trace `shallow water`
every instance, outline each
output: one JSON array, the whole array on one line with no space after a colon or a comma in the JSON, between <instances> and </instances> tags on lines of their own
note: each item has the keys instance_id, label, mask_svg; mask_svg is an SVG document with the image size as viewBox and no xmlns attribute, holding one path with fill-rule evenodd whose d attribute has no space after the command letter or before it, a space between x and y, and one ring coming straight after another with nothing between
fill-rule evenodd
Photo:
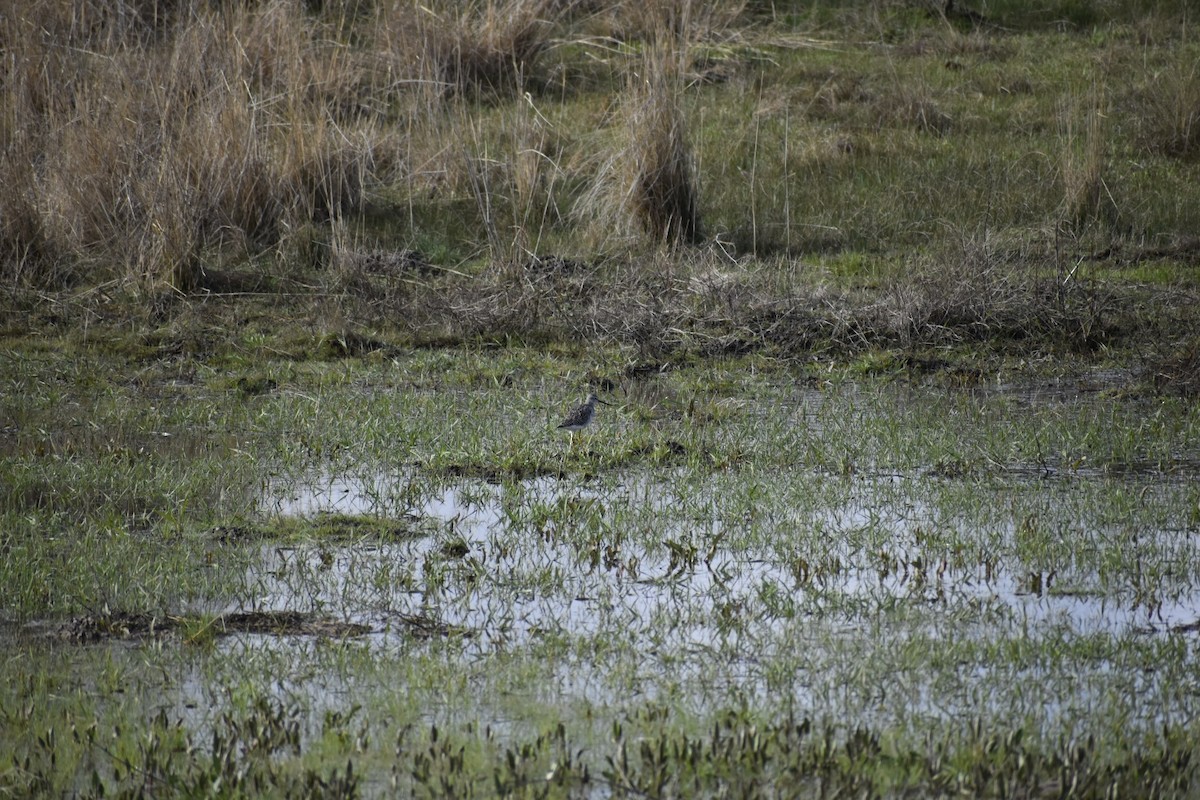
<instances>
[{"instance_id":1,"label":"shallow water","mask_svg":"<svg viewBox=\"0 0 1200 800\"><path fill-rule=\"evenodd\" d=\"M693 424L669 415L641 423L608 408L607 429L590 440L572 476L491 482L421 467L417 455L389 446L398 432L381 426L387 455L363 447L368 457L321 461L268 480L255 506L266 537L233 544L247 564L233 592L189 608L206 613L286 611L366 625L371 632L351 638L239 633L216 638L211 657L176 648L188 665L163 700L197 728L233 701L227 687L242 681L321 712L397 701L432 721L455 719L521 726L539 709L575 720L611 719L610 711L656 702L701 715L740 704L836 722L917 730L978 719L1070 737L1113 722L1135 731L1200 714L1200 696L1186 690L1200 675L1193 625L1200 617L1200 507L1193 468L1200 446L1138 408L1102 407L1099 392L1002 386L960 394L904 388L815 390L789 386L768 397L717 406L714 418ZM596 451L642 427L681 445L685 457L667 466L587 470ZM323 516L379 518L395 524L386 535L349 524L331 539L270 540L271 520ZM520 430L545 423L540 409L499 419L484 442L436 441L464 452L500 451ZM1109 442L1101 438L1117 424L1146 430ZM562 464L561 441L548 438L544 446ZM119 644L133 658L143 643Z\"/></svg>"},{"instance_id":2,"label":"shallow water","mask_svg":"<svg viewBox=\"0 0 1200 800\"><path fill-rule=\"evenodd\" d=\"M411 646L412 632L401 620L415 615L437 620L456 632L452 659L480 664L506 653L552 650L541 700L612 705L632 698L669 700L701 710L718 707L735 695L788 703L799 712L894 724L917 719L963 718L982 713L1016 721L1033 716L1049 727L1078 726L1088 711L1135 690L1140 698L1171 697L1178 672L1142 664L1133 683L1118 674L1138 658L1136 640L1173 634L1200 619L1200 589L1194 578L1198 544L1186 525L1137 530L1138 547L1176 579L1150 593L1112 582L1091 558L1070 559L1071 546L1058 541L1056 557L1021 557L1021 513L995 510L1030 502L1043 513L1060 508L1063 518L1038 520L1061 539L1086 530L1085 547L1127 533L1129 521L1078 516L1114 479L1075 473L1070 481L1018 480L970 487L984 498L977 510L948 512L943 494L954 482L922 475L770 476L774 493L755 519L730 517L721 499L726 480L640 473L579 481L542 478L500 485L468 480L416 497L409 489L420 477L404 472L355 477L318 475L275 487L264 505L281 514L411 514L429 533L401 542L266 547L247 579L253 609L310 609L373 626L367 643L380 651ZM930 670L903 652L920 645L961 650L954 667ZM774 502L810 488L822 498L798 508ZM1176 491L1179 484L1141 481L1142 499ZM1072 657L1069 676L1054 653L1097 640ZM1013 664L993 664L991 653L1028 651ZM529 524L529 508L548 510L544 525ZM1196 669L1193 651L1175 669ZM444 575L436 591L420 576ZM462 542L466 549L446 554L446 541ZM930 544L951 535L955 545ZM1141 722L1163 721L1156 711Z\"/></svg>"}]
</instances>

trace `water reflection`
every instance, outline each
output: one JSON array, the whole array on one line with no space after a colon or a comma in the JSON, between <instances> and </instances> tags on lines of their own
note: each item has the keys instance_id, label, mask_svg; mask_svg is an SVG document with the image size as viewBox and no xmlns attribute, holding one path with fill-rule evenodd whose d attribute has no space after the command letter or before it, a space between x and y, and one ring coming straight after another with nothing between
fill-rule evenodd
<instances>
[{"instance_id":1,"label":"water reflection","mask_svg":"<svg viewBox=\"0 0 1200 800\"><path fill-rule=\"evenodd\" d=\"M1150 509L1180 486L1106 484L1103 476L1055 484L1048 500L1044 481L967 483L917 473L833 476L813 470L779 474L661 472L604 476L586 481L543 478L497 485L471 479L440 483L406 469L361 468L274 482L261 500L266 515L310 517L333 514L413 521L400 535L248 544L258 549L235 600L206 612L293 611L369 626L370 634L340 642L302 635L230 634L212 644L231 664L278 675L277 689L318 709L342 709L373 691L428 692L404 685L405 675L372 676L380 664L445 662L473 676L456 708L492 722L512 717L512 693L533 704L620 706L652 699L703 712L741 699L861 724L905 724L915 719L965 719L979 714L1063 731L1115 696L1133 696L1145 711L1136 723L1150 727L1166 713L1200 713L1200 697L1179 695L1180 671L1196 670L1194 648L1164 670L1146 662L1141 648L1180 638L1171 632L1200 618L1200 595L1193 580L1200 544L1186 523L1165 514L1139 520L1136 537L1127 536L1128 520L1085 510L1114 487L1140 497ZM197 728L220 702L221 676L197 672L179 688L180 705ZM1143 585L1110 581L1104 562L1084 557L1098 541L1109 544L1114 558L1142 552L1148 569ZM1024 542L1025 496L1039 498L1039 526L1056 532L1045 541ZM958 512L957 490L986 496L970 514ZM340 661L347 650L366 654L353 670ZM439 719L446 706L422 701L431 719ZM1111 574L1129 576L1127 563Z\"/></svg>"},{"instance_id":2,"label":"water reflection","mask_svg":"<svg viewBox=\"0 0 1200 800\"><path fill-rule=\"evenodd\" d=\"M1105 591L1096 575L1044 572L1009 558L1003 563L927 557L920 539L944 521L910 481L892 476L856 480L839 505L780 515L775 525L757 523L755 543L724 546L727 520L683 513L671 483L643 476L592 485L542 478L501 486L472 481L418 496L410 491L411 475L381 475L326 477L294 483L267 504L285 515L409 513L425 521L429 534L394 543L311 544L287 549L268 545L247 581L254 589L244 601L258 610L318 610L375 625L385 635L404 635L404 628L388 625L389 614L425 614L477 635L468 646L477 655L548 636L592 638L654 629L659 647L677 651L718 647L727 636L751 629L756 636L778 635L797 617L833 626L887 614L914 615L928 620L986 618L988 624L958 626L981 638L1018 629L1035 638L1042 633L1117 636L1189 625L1200 615L1200 591L1185 581L1166 596L1139 597L1132 591ZM658 527L651 535L625 536L603 526L613 508L637 508L636 520L654 519ZM821 547L814 553L810 538L793 543L798 531L820 531ZM1191 552L1196 543L1176 535L1171 546ZM986 539L997 531L959 532L963 539ZM611 537L621 539L619 548L605 547ZM595 532L572 526L600 525Z\"/></svg>"}]
</instances>

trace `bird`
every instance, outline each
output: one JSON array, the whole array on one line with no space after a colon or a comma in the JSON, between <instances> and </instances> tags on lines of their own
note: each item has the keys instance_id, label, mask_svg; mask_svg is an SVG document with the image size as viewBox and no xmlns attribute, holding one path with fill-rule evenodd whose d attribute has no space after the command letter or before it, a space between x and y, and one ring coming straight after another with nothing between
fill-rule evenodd
<instances>
[{"instance_id":1,"label":"bird","mask_svg":"<svg viewBox=\"0 0 1200 800\"><path fill-rule=\"evenodd\" d=\"M557 428L561 430L566 430L571 433L573 444L574 433L587 427L594 417L596 403L611 405L605 401L599 399L595 393L590 393L584 403L574 409Z\"/></svg>"}]
</instances>

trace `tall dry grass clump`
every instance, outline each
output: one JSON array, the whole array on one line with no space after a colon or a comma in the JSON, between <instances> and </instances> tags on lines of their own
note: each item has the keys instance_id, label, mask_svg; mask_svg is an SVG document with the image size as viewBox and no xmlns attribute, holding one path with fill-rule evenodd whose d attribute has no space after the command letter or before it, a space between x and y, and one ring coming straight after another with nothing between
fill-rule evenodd
<instances>
[{"instance_id":1,"label":"tall dry grass clump","mask_svg":"<svg viewBox=\"0 0 1200 800\"><path fill-rule=\"evenodd\" d=\"M634 99L627 118L628 154L632 176L628 200L631 209L646 231L656 239L671 243L696 241L699 237L700 220L695 172L682 108L681 56L673 42L661 35L644 58L640 83L630 91Z\"/></svg>"},{"instance_id":2,"label":"tall dry grass clump","mask_svg":"<svg viewBox=\"0 0 1200 800\"><path fill-rule=\"evenodd\" d=\"M1063 198L1060 227L1075 232L1090 222L1100 221L1115 226L1119 215L1117 206L1106 180L1106 154L1108 147L1108 112L1102 91L1094 88L1089 97L1073 99L1061 113L1061 139L1063 148L1060 169Z\"/></svg>"},{"instance_id":3,"label":"tall dry grass clump","mask_svg":"<svg viewBox=\"0 0 1200 800\"><path fill-rule=\"evenodd\" d=\"M471 233L482 233L485 246L497 263L515 264L557 214L550 199L556 174L549 124L533 106L535 101L525 88L539 85L539 60L550 45L552 35L572 4L549 0L437 0L376 5L371 47L390 74L395 96L410 109L404 118L406 155L413 168L405 172L410 224L415 229L414 208L429 199L471 198L479 218Z\"/></svg>"},{"instance_id":4,"label":"tall dry grass clump","mask_svg":"<svg viewBox=\"0 0 1200 800\"><path fill-rule=\"evenodd\" d=\"M1175 64L1155 75L1151 84L1133 96L1131 105L1139 111L1138 117L1141 123L1140 142L1148 150L1182 158L1190 158L1200 154L1200 65L1194 62Z\"/></svg>"},{"instance_id":5,"label":"tall dry grass clump","mask_svg":"<svg viewBox=\"0 0 1200 800\"><path fill-rule=\"evenodd\" d=\"M596 169L596 179L576 204L575 215L610 235L647 235L655 241L671 245L694 242L701 238L697 178L682 103L688 54L687 41L674 33L677 23L660 24L654 40L646 45L641 59L633 65L628 78L627 99L621 111L623 122L620 141L611 157Z\"/></svg>"},{"instance_id":6,"label":"tall dry grass clump","mask_svg":"<svg viewBox=\"0 0 1200 800\"><path fill-rule=\"evenodd\" d=\"M381 5L376 13L377 39L383 52L387 52L398 81L405 86L419 85L434 100L455 96L512 95L536 69L538 59L548 47L556 18L561 15L565 5L555 0L472 0L457 2L435 0L429 3L401 3Z\"/></svg>"},{"instance_id":7,"label":"tall dry grass clump","mask_svg":"<svg viewBox=\"0 0 1200 800\"><path fill-rule=\"evenodd\" d=\"M3 270L9 278L45 284L83 276L114 277L148 288L167 286L184 292L202 283L210 254L231 247L242 253L272 247L286 227L302 220L360 206L376 140L375 121L346 113L344 97L360 84L355 63L292 3L277 1L254 7L179 2L168 15L150 13L161 4L37 0L3 19L5 40L11 42L1 94L0 175L22 190L0 200Z\"/></svg>"}]
</instances>

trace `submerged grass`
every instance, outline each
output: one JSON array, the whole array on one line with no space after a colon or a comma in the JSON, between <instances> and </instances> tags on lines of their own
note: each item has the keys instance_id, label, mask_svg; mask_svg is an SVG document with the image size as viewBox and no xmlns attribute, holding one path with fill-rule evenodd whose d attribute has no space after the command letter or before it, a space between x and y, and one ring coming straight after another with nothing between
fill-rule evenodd
<instances>
[{"instance_id":1,"label":"submerged grass","mask_svg":"<svg viewBox=\"0 0 1200 800\"><path fill-rule=\"evenodd\" d=\"M257 364L277 385L247 394L227 380L149 383L152 392L127 392L144 361L120 368L51 351L23 361L6 401L17 442L0 463L6 475L50 485L67 462L79 487L104 479L108 489L55 505L28 491L6 496L3 633L13 649L3 742L7 790L95 793L137 789L184 795L230 780L244 792L288 792L324 785L329 793L513 791L557 795L786 791L817 793L820 786L886 792L1074 791L1088 797L1112 785L1167 796L1194 778L1188 747L1196 663L1186 642L1195 623L1198 420L1192 403L1116 391L1121 376L975 382L966 388L893 379L836 379L821 368L799 371L758 356L649 370L624 366L629 353L611 348L577 356L519 348L421 351L318 362ZM603 389L611 402L573 445L553 428L586 388ZM107 458L112 441L172 425L194 438ZM189 501L150 513L126 500L137 493Z\"/></svg>"},{"instance_id":2,"label":"submerged grass","mask_svg":"<svg viewBox=\"0 0 1200 800\"><path fill-rule=\"evenodd\" d=\"M674 731L667 709L653 709L614 724L601 767L590 767L561 724L520 742L503 742L491 728L446 731L435 726L418 733L403 728L395 737L389 790L421 796L471 796L479 792L505 796L584 797L599 791L614 797L707 795L715 791L726 797L802 796L824 792L891 793L922 785L934 796L1000 796L1011 790L1090 797L1117 790L1138 797L1168 796L1188 791L1191 760L1187 743L1167 734L1144 755L1127 757L1099 754L1091 743L1064 745L1048 754L1030 743L1021 730L1000 737L977 730L960 742L933 741L913 750L860 730L844 741L808 720L761 721L742 710L727 711L706 734ZM111 777L130 790L188 796L219 789L235 793L352 797L379 789L354 770L354 762L304 767L299 715L296 708L261 699L244 716L224 715L214 730L210 752L196 759L197 744L185 727L161 714L153 717L147 743L119 758ZM323 741L366 746L370 740L351 715L326 715ZM53 788L52 772L43 762L29 761L24 788L36 791ZM96 744L104 736L92 725L71 731L76 743ZM83 796L103 793L104 777L96 770ZM54 734L46 734L46 744L59 746ZM1033 785L1036 776L1056 776Z\"/></svg>"}]
</instances>

